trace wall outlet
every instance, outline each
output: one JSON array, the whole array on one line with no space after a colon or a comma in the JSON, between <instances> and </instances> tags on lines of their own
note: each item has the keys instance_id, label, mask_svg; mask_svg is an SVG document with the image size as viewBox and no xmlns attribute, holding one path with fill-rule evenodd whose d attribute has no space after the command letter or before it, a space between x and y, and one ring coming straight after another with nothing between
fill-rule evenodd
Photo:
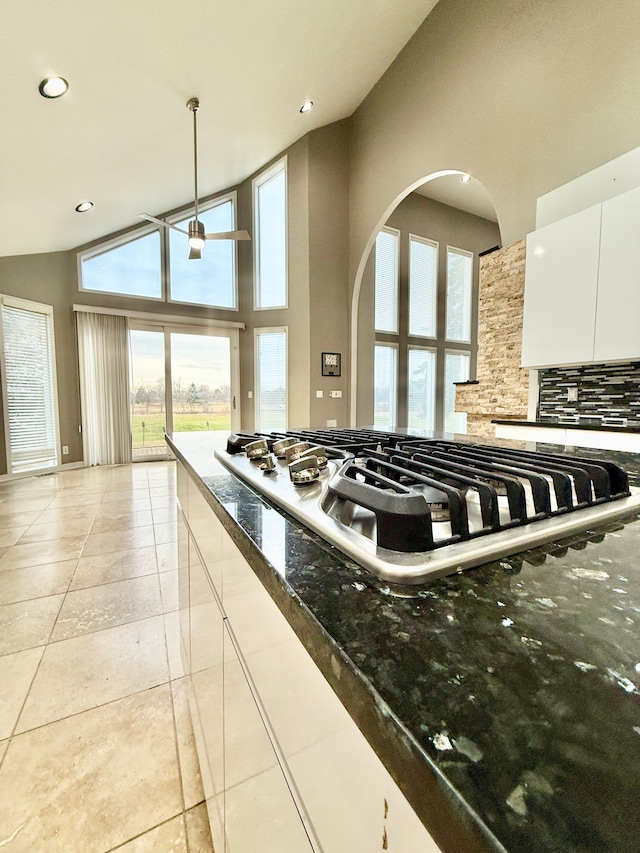
<instances>
[{"instance_id":1,"label":"wall outlet","mask_svg":"<svg viewBox=\"0 0 640 853\"><path fill-rule=\"evenodd\" d=\"M574 386L567 389L567 402L578 402L578 386Z\"/></svg>"},{"instance_id":2,"label":"wall outlet","mask_svg":"<svg viewBox=\"0 0 640 853\"><path fill-rule=\"evenodd\" d=\"M69 453L69 447L65 445L65 446L62 447L62 454L64 455L68 455Z\"/></svg>"},{"instance_id":3,"label":"wall outlet","mask_svg":"<svg viewBox=\"0 0 640 853\"><path fill-rule=\"evenodd\" d=\"M251 390L250 389L247 393L249 399L252 399L253 397L253 391Z\"/></svg>"},{"instance_id":4,"label":"wall outlet","mask_svg":"<svg viewBox=\"0 0 640 853\"><path fill-rule=\"evenodd\" d=\"M323 398L323 390L316 390L316 398Z\"/></svg>"},{"instance_id":5,"label":"wall outlet","mask_svg":"<svg viewBox=\"0 0 640 853\"><path fill-rule=\"evenodd\" d=\"M329 391L329 396L332 398L341 398L342 396L342 390L331 390L333 391Z\"/></svg>"},{"instance_id":6,"label":"wall outlet","mask_svg":"<svg viewBox=\"0 0 640 853\"><path fill-rule=\"evenodd\" d=\"M337 427L337 420L335 419L328 419L326 422L326 426L329 427Z\"/></svg>"}]
</instances>

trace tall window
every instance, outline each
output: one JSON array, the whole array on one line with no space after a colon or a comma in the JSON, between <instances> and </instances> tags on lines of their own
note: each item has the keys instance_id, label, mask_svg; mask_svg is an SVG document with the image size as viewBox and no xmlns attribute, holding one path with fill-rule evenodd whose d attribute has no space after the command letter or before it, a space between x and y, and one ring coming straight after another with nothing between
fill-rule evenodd
<instances>
[{"instance_id":1,"label":"tall window","mask_svg":"<svg viewBox=\"0 0 640 853\"><path fill-rule=\"evenodd\" d=\"M286 160L281 160L253 181L254 199L255 305L256 309L278 308L287 307L287 191Z\"/></svg>"},{"instance_id":2,"label":"tall window","mask_svg":"<svg viewBox=\"0 0 640 853\"><path fill-rule=\"evenodd\" d=\"M199 260L190 260L186 236L170 229L169 233L170 263L170 300L208 306L233 309L237 307L236 288L236 244L233 240L207 241ZM233 198L225 198L206 210L199 212L199 219L205 227L205 233L215 233L235 230L235 207ZM192 215L176 223L182 230L187 230Z\"/></svg>"},{"instance_id":3,"label":"tall window","mask_svg":"<svg viewBox=\"0 0 640 853\"><path fill-rule=\"evenodd\" d=\"M408 352L408 379L407 383L408 405L407 426L411 429L424 430L433 430L435 426L436 355L436 350L423 348L409 347Z\"/></svg>"},{"instance_id":4,"label":"tall window","mask_svg":"<svg viewBox=\"0 0 640 853\"><path fill-rule=\"evenodd\" d=\"M473 257L472 253L463 250L447 247L447 300L446 323L446 340L469 343L471 339L471 312Z\"/></svg>"},{"instance_id":5,"label":"tall window","mask_svg":"<svg viewBox=\"0 0 640 853\"><path fill-rule=\"evenodd\" d=\"M397 358L398 352L396 344L388 344L376 343L374 358L374 426L392 430L396 428L397 374Z\"/></svg>"},{"instance_id":6,"label":"tall window","mask_svg":"<svg viewBox=\"0 0 640 853\"><path fill-rule=\"evenodd\" d=\"M160 231L154 231L115 245L104 247L81 257L80 276L80 288L85 290L155 299L162 299L162 287L160 239Z\"/></svg>"},{"instance_id":7,"label":"tall window","mask_svg":"<svg viewBox=\"0 0 640 853\"><path fill-rule=\"evenodd\" d=\"M3 341L1 370L5 403L5 421L8 434L7 449L9 473L18 473L55 467L59 464L58 447L59 442L55 368L55 354L53 328L53 309L49 306L5 296L0 297Z\"/></svg>"},{"instance_id":8,"label":"tall window","mask_svg":"<svg viewBox=\"0 0 640 853\"><path fill-rule=\"evenodd\" d=\"M454 413L455 389L453 382L468 380L473 362L477 336L472 326L474 289L473 279L474 253L449 246L445 257L439 257L439 242L403 229L385 227L379 231L372 254L374 291L375 339L373 390L374 423L383 428L405 428L420 431L466 431L466 417ZM406 221L404 215L394 221Z\"/></svg>"},{"instance_id":9,"label":"tall window","mask_svg":"<svg viewBox=\"0 0 640 853\"><path fill-rule=\"evenodd\" d=\"M399 275L399 242L400 232L393 229L385 228L378 233L375 244L375 331L398 334L398 297Z\"/></svg>"},{"instance_id":10,"label":"tall window","mask_svg":"<svg viewBox=\"0 0 640 853\"><path fill-rule=\"evenodd\" d=\"M409 335L413 336L436 337L437 300L438 248L438 243L410 234L409 243Z\"/></svg>"},{"instance_id":11,"label":"tall window","mask_svg":"<svg viewBox=\"0 0 640 853\"><path fill-rule=\"evenodd\" d=\"M454 412L455 400L455 383L469 380L470 358L469 352L447 350L445 354L445 385L444 408L444 431L455 433L466 433L466 413L458 413Z\"/></svg>"},{"instance_id":12,"label":"tall window","mask_svg":"<svg viewBox=\"0 0 640 853\"><path fill-rule=\"evenodd\" d=\"M256 429L263 431L282 430L287 429L287 327L265 328L255 330L256 372Z\"/></svg>"}]
</instances>

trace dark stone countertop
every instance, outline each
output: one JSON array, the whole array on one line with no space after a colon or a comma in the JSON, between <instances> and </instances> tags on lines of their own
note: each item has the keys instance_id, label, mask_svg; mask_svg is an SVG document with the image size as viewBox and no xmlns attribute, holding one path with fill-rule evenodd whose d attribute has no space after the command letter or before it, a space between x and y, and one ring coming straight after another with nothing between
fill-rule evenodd
<instances>
[{"instance_id":1,"label":"dark stone countertop","mask_svg":"<svg viewBox=\"0 0 640 853\"><path fill-rule=\"evenodd\" d=\"M423 587L391 589L249 489L214 460L212 434L178 434L168 443L188 468L211 505L328 680L384 762L443 851L507 850L511 853L637 853L640 847L640 522L637 516L625 524L555 543L429 583ZM640 479L640 455L582 449L576 455L617 460Z\"/></svg>"},{"instance_id":2,"label":"dark stone countertop","mask_svg":"<svg viewBox=\"0 0 640 853\"><path fill-rule=\"evenodd\" d=\"M531 427L600 431L622 433L640 434L640 426L633 424L624 426L617 424L609 424L601 422L596 422L592 419L588 420L568 421L557 419L543 419L531 421L527 420L503 419L493 419L491 423L498 424Z\"/></svg>"}]
</instances>

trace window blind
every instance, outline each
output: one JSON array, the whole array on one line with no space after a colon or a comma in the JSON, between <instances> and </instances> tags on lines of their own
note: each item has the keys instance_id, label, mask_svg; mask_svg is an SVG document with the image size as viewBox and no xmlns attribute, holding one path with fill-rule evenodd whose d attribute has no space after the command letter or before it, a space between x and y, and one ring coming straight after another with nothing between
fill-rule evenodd
<instances>
[{"instance_id":1,"label":"window blind","mask_svg":"<svg viewBox=\"0 0 640 853\"><path fill-rule=\"evenodd\" d=\"M399 232L388 229L382 229L377 236L375 244L375 330L381 332L398 333L398 301L399 255Z\"/></svg>"},{"instance_id":2,"label":"window blind","mask_svg":"<svg viewBox=\"0 0 640 853\"><path fill-rule=\"evenodd\" d=\"M471 342L471 307L473 255L463 250L448 248L447 253L447 299L446 322L446 336L447 340L463 342Z\"/></svg>"},{"instance_id":3,"label":"window blind","mask_svg":"<svg viewBox=\"0 0 640 853\"><path fill-rule=\"evenodd\" d=\"M428 240L411 235L409 243L409 335L436 337L436 313L438 244Z\"/></svg>"},{"instance_id":4,"label":"window blind","mask_svg":"<svg viewBox=\"0 0 640 853\"><path fill-rule=\"evenodd\" d=\"M408 353L408 428L433 430L435 426L435 384L436 352L432 350L415 348L409 348Z\"/></svg>"},{"instance_id":5,"label":"window blind","mask_svg":"<svg viewBox=\"0 0 640 853\"><path fill-rule=\"evenodd\" d=\"M52 315L47 311L28 310L4 304L2 308L2 320L4 348L5 381L10 440L11 474L58 466L58 440L56 394L54 379L53 356Z\"/></svg>"},{"instance_id":6,"label":"window blind","mask_svg":"<svg viewBox=\"0 0 640 853\"><path fill-rule=\"evenodd\" d=\"M287 334L285 329L263 331L256 330L256 428L261 431L287 429Z\"/></svg>"},{"instance_id":7,"label":"window blind","mask_svg":"<svg viewBox=\"0 0 640 853\"><path fill-rule=\"evenodd\" d=\"M376 344L374 355L374 426L389 429L395 429L396 421L396 405L397 347L390 345Z\"/></svg>"},{"instance_id":8,"label":"window blind","mask_svg":"<svg viewBox=\"0 0 640 853\"><path fill-rule=\"evenodd\" d=\"M286 192L286 173L284 162L272 177L268 172L265 180L257 179L254 191L255 216L256 288L255 298L257 308L287 307L287 215Z\"/></svg>"}]
</instances>

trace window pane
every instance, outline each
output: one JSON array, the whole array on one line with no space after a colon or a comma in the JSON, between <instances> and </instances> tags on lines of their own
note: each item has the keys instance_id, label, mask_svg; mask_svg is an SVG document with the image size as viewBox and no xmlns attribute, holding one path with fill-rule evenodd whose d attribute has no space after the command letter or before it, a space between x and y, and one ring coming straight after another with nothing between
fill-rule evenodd
<instances>
[{"instance_id":1,"label":"window pane","mask_svg":"<svg viewBox=\"0 0 640 853\"><path fill-rule=\"evenodd\" d=\"M170 229L170 276L171 300L225 308L236 308L235 264L236 250L234 240L207 241L199 260L189 260L189 249L187 236ZM206 234L235 230L233 201L228 200L198 214L199 219L204 225ZM188 223L195 217L191 216L176 224L181 228L188 230Z\"/></svg>"},{"instance_id":2,"label":"window pane","mask_svg":"<svg viewBox=\"0 0 640 853\"><path fill-rule=\"evenodd\" d=\"M256 337L256 379L257 383L256 398L256 428L262 431L287 429L287 340L286 331L277 331L273 332L257 332Z\"/></svg>"},{"instance_id":3,"label":"window pane","mask_svg":"<svg viewBox=\"0 0 640 853\"><path fill-rule=\"evenodd\" d=\"M4 344L5 384L8 415L11 464L11 474L53 467L58 464L56 403L53 376L52 315L3 305L2 316Z\"/></svg>"},{"instance_id":4,"label":"window pane","mask_svg":"<svg viewBox=\"0 0 640 853\"><path fill-rule=\"evenodd\" d=\"M434 416L436 355L434 351L420 349L408 348L408 424L409 429L433 430L435 422Z\"/></svg>"},{"instance_id":5,"label":"window pane","mask_svg":"<svg viewBox=\"0 0 640 853\"><path fill-rule=\"evenodd\" d=\"M399 234L383 229L377 236L375 246L375 331L398 333L398 316Z\"/></svg>"},{"instance_id":6,"label":"window pane","mask_svg":"<svg viewBox=\"0 0 640 853\"><path fill-rule=\"evenodd\" d=\"M467 418L466 413L454 413L455 399L455 387L453 383L469 380L470 358L469 353L461 353L447 352L445 356L445 382L444 405L444 431L458 433L466 433L466 424Z\"/></svg>"},{"instance_id":7,"label":"window pane","mask_svg":"<svg viewBox=\"0 0 640 853\"><path fill-rule=\"evenodd\" d=\"M283 166L281 171L265 182L256 185L255 195L256 221L255 249L256 253L256 308L285 307L287 300L287 245L286 222L286 174Z\"/></svg>"},{"instance_id":8,"label":"window pane","mask_svg":"<svg viewBox=\"0 0 640 853\"><path fill-rule=\"evenodd\" d=\"M396 419L396 387L397 365L397 348L390 346L376 345L374 359L374 426L389 429L395 429Z\"/></svg>"},{"instance_id":9,"label":"window pane","mask_svg":"<svg viewBox=\"0 0 640 853\"><path fill-rule=\"evenodd\" d=\"M409 335L436 337L436 308L438 251L437 244L411 236L409 252Z\"/></svg>"},{"instance_id":10,"label":"window pane","mask_svg":"<svg viewBox=\"0 0 640 853\"><path fill-rule=\"evenodd\" d=\"M81 289L157 299L162 297L160 239L159 232L156 231L89 258L82 259Z\"/></svg>"},{"instance_id":11,"label":"window pane","mask_svg":"<svg viewBox=\"0 0 640 853\"><path fill-rule=\"evenodd\" d=\"M166 444L164 436L166 424L165 397L165 337L163 331L153 331L131 330L129 334L130 348L130 391L131 413L132 453L134 459L149 455L153 456L166 454Z\"/></svg>"},{"instance_id":12,"label":"window pane","mask_svg":"<svg viewBox=\"0 0 640 853\"><path fill-rule=\"evenodd\" d=\"M471 303L473 255L462 250L448 249L447 256L447 291L446 336L447 340L466 342L470 342L471 322Z\"/></svg>"},{"instance_id":13,"label":"window pane","mask_svg":"<svg viewBox=\"0 0 640 853\"><path fill-rule=\"evenodd\" d=\"M229 337L189 334L171 333L171 355L173 422L174 430L178 432L191 431L231 430L231 354Z\"/></svg>"}]
</instances>

